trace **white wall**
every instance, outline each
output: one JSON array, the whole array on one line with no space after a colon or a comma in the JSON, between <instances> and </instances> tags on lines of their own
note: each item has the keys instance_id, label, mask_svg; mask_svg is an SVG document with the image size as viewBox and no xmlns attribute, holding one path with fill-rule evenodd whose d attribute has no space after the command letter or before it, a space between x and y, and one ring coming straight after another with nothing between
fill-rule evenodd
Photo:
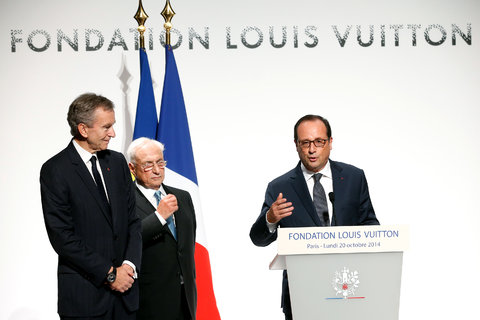
<instances>
[{"instance_id":1,"label":"white wall","mask_svg":"<svg viewBox=\"0 0 480 320\"><path fill-rule=\"evenodd\" d=\"M183 41L175 53L187 106L218 306L223 319L283 319L279 308L281 273L267 269L276 247L258 248L249 242L249 228L259 214L267 182L293 167L298 160L293 143L293 124L305 113L318 113L328 118L332 124L334 141L332 159L351 163L365 170L377 215L382 224L411 224L411 249L405 254L400 319L445 319L476 314L475 304L480 297L474 275L480 268L480 248L478 194L480 187L479 118L480 53L477 37L480 20L480 4L476 1L277 1L173 1L172 5L177 14L173 20L173 26L182 32ZM123 151L130 140L136 105L139 76L138 57L131 28L135 28L136 1L19 1L0 3L0 52L1 79L0 136L3 142L0 228L0 247L1 319L53 319L56 314L56 256L47 240L41 209L38 178L41 164L65 146L70 139L66 119L67 106L79 94L89 90L107 96L116 103L117 137L109 144L112 149ZM163 79L164 55L158 37L162 29L162 1L143 0L144 8L150 16L146 26L153 29L153 50L148 52L159 104ZM251 50L241 43L241 34L248 27L257 27L265 36L261 45ZM86 29L98 29L104 37L104 45L94 52L85 50ZM61 53L57 48L57 28L73 39L74 28L78 30L78 52L63 41ZM286 25L286 46L274 49L269 42L269 26L275 27L276 43L281 43L281 27ZM189 50L188 28L192 28L203 37L208 26L208 50L195 38ZM363 43L368 41L369 24L374 26L374 42L368 47L359 46L356 25L361 25ZM466 34L471 24L471 44L457 34L456 45L452 45L452 23ZM116 29L120 31L128 50L116 45L107 50ZM51 46L42 52L33 51L27 42L30 35L35 48L45 47L45 33L51 36ZM340 46L332 26L336 26L341 39L348 25L352 26L344 47ZM436 47L425 40L426 29L431 42L441 42L441 28L445 28L446 40ZM256 31L247 31L245 39L250 44L257 43ZM306 29L317 38L318 44L311 49L303 43L313 44L315 40L304 33ZM412 45L412 26L418 24L416 46ZM298 48L294 47L294 25L298 30ZM12 29L14 34L16 51L12 52ZM227 26L232 38L227 49ZM385 30L384 45L381 34L383 25ZM91 47L98 43L92 35ZM399 36L395 46L395 27Z\"/></svg>"}]
</instances>

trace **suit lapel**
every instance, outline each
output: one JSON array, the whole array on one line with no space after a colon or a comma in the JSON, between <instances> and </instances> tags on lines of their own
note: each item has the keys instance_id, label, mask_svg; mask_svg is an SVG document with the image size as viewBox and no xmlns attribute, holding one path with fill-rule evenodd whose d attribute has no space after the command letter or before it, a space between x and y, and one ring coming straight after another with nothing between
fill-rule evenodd
<instances>
[{"instance_id":1,"label":"suit lapel","mask_svg":"<svg viewBox=\"0 0 480 320\"><path fill-rule=\"evenodd\" d=\"M136 205L138 209L140 209L145 217L153 213L156 209L140 190L136 187L137 196L137 200ZM181 214L177 216L178 211L174 213L175 221L177 228L177 239L179 239L179 234L178 229L179 223L181 226ZM163 227L170 236L174 239L173 235L170 230L167 224L166 223ZM164 185L163 185L165 192L168 194L173 193Z\"/></svg>"},{"instance_id":2,"label":"suit lapel","mask_svg":"<svg viewBox=\"0 0 480 320\"><path fill-rule=\"evenodd\" d=\"M111 215L106 209L101 198L98 190L92 176L91 175L86 166L75 149L72 142L71 142L67 148L68 152L70 158L75 171L80 177L84 184L86 188L90 193L97 203L110 226L112 227L112 222Z\"/></svg>"},{"instance_id":3,"label":"suit lapel","mask_svg":"<svg viewBox=\"0 0 480 320\"><path fill-rule=\"evenodd\" d=\"M156 209L145 196L136 185L137 200L136 204L137 208L141 210L145 216L149 216L152 212L156 210Z\"/></svg>"},{"instance_id":4,"label":"suit lapel","mask_svg":"<svg viewBox=\"0 0 480 320\"><path fill-rule=\"evenodd\" d=\"M110 159L107 154L108 151L101 151L96 153L99 160L99 164L101 168L106 190L108 195L108 199L111 207L111 212L103 211L106 215L113 223L114 226L116 221L118 217L112 213L117 212L117 196L118 192L114 189L118 187L115 178L116 175L121 174L120 172L114 172L114 168L112 168L109 159Z\"/></svg>"},{"instance_id":5,"label":"suit lapel","mask_svg":"<svg viewBox=\"0 0 480 320\"><path fill-rule=\"evenodd\" d=\"M322 225L317 214L309 191L302 171L300 165L300 161L290 178L292 186L307 212L318 227Z\"/></svg>"},{"instance_id":6,"label":"suit lapel","mask_svg":"<svg viewBox=\"0 0 480 320\"><path fill-rule=\"evenodd\" d=\"M344 178L342 174L343 169L334 161L330 160L330 165L332 174L333 186L333 190L335 197L335 209L343 207L340 205L344 202L345 190ZM343 215L336 213L335 218L337 219L341 219ZM335 225L342 225L342 221L337 220Z\"/></svg>"}]
</instances>

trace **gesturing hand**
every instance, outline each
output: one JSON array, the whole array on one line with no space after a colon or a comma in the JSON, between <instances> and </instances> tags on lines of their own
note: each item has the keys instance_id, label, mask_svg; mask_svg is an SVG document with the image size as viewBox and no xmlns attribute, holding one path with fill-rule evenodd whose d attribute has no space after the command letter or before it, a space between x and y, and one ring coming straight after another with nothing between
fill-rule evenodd
<instances>
[{"instance_id":1,"label":"gesturing hand","mask_svg":"<svg viewBox=\"0 0 480 320\"><path fill-rule=\"evenodd\" d=\"M162 198L157 207L157 211L165 220L171 216L174 212L178 210L178 206L176 197L172 194L169 194Z\"/></svg>"},{"instance_id":2,"label":"gesturing hand","mask_svg":"<svg viewBox=\"0 0 480 320\"><path fill-rule=\"evenodd\" d=\"M283 194L281 193L280 192L276 200L271 206L269 210L267 212L267 221L270 223L276 223L280 221L282 219L286 217L291 215L293 212L294 207L293 207L291 202L287 202L287 198L283 198Z\"/></svg>"}]
</instances>

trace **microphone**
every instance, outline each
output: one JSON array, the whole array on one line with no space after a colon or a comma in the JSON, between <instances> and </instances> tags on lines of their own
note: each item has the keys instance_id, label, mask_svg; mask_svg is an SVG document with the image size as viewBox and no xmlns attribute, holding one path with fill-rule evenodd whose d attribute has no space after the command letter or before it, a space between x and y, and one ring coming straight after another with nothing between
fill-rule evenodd
<instances>
[{"instance_id":1,"label":"microphone","mask_svg":"<svg viewBox=\"0 0 480 320\"><path fill-rule=\"evenodd\" d=\"M335 204L334 206L335 196L333 192L329 192L328 195L329 199L332 204L332 219L331 226L337 225L336 224L335 206Z\"/></svg>"}]
</instances>

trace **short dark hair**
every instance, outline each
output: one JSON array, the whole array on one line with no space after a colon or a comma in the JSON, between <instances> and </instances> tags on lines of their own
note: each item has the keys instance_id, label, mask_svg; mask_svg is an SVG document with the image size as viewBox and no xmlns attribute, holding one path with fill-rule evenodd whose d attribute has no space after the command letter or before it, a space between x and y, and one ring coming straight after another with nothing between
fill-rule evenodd
<instances>
[{"instance_id":1,"label":"short dark hair","mask_svg":"<svg viewBox=\"0 0 480 320\"><path fill-rule=\"evenodd\" d=\"M80 138L80 134L78 130L78 124L83 123L90 127L93 125L94 117L94 113L97 108L101 107L105 110L114 110L114 103L107 98L93 93L84 93L75 99L71 104L68 111L67 120L70 127L70 131L73 137Z\"/></svg>"},{"instance_id":2,"label":"short dark hair","mask_svg":"<svg viewBox=\"0 0 480 320\"><path fill-rule=\"evenodd\" d=\"M297 131L298 127L302 122L319 120L323 122L326 127L327 131L327 136L329 140L331 137L331 128L329 123L327 119L321 116L317 115L308 114L300 118L297 122L294 127L294 141L297 141L298 137Z\"/></svg>"}]
</instances>

